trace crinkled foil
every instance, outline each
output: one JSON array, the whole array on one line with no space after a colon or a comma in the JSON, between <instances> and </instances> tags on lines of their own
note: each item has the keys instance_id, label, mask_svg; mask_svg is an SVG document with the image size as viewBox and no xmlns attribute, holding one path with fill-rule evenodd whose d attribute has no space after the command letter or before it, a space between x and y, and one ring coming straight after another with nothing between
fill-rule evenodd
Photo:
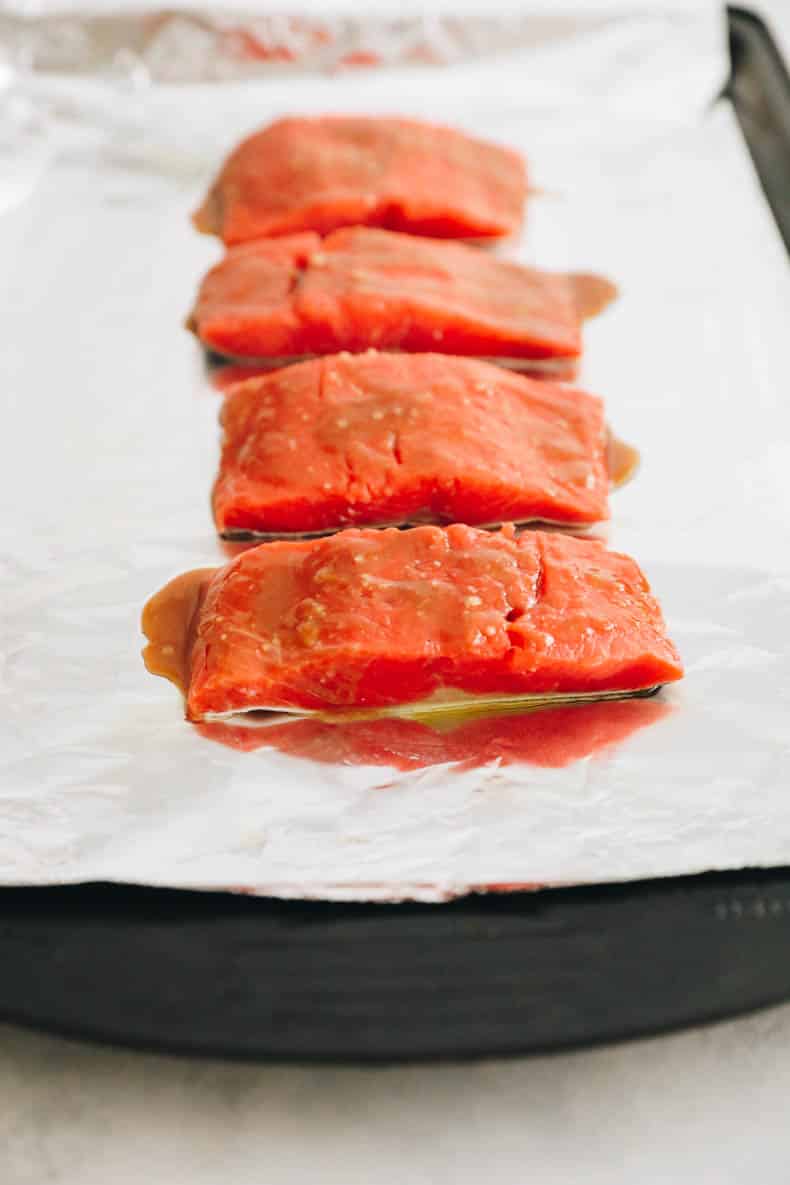
<instances>
[{"instance_id":1,"label":"crinkled foil","mask_svg":"<svg viewBox=\"0 0 790 1185\"><path fill-rule=\"evenodd\" d=\"M530 41L534 35L535 16L489 16L455 17L434 12L401 17L292 15L287 12L257 14L187 11L118 15L0 16L0 35L9 56L22 68L80 74L101 72L117 76L127 75L152 82L179 83L238 80L316 72L335 72L354 68L445 63L486 56Z\"/></svg>"},{"instance_id":2,"label":"crinkled foil","mask_svg":"<svg viewBox=\"0 0 790 1185\"><path fill-rule=\"evenodd\" d=\"M790 861L790 405L786 393L787 262L731 111L713 101L727 72L723 28L717 5L611 5L602 20L568 8L566 24L429 65L393 56L386 68L338 69L337 46L318 61L240 60L225 17L204 24L188 14L129 19L135 35L106 42L98 24L34 14L5 37L0 162L1 453L3 590L0 617L0 883L27 884L99 879L313 897L438 899L475 888L607 881ZM240 135L283 111L345 110L429 114L512 144L528 154L535 188L517 257L547 267L604 272L621 285L621 300L588 328L582 383L606 397L610 424L642 449L643 467L631 486L614 493L609 542L643 563L688 667L686 680L654 699L467 720L453 729L415 721L225 723L198 728L185 724L177 691L142 668L139 617L145 599L176 572L226 561L212 530L208 497L218 457L216 378L182 323L203 270L220 254L218 244L195 234L188 219L224 153ZM294 31L271 18L254 23L267 47Z\"/></svg>"}]
</instances>

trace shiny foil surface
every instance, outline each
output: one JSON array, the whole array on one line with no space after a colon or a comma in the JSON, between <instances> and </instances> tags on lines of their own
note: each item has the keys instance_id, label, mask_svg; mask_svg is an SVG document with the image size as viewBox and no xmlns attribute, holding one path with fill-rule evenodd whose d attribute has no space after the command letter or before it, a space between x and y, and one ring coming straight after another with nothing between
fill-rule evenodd
<instances>
[{"instance_id":1,"label":"shiny foil surface","mask_svg":"<svg viewBox=\"0 0 790 1185\"><path fill-rule=\"evenodd\" d=\"M8 885L107 880L296 896L359 899L440 899L473 889L610 881L790 862L790 423L786 355L790 283L785 255L730 107L715 100L728 69L719 5L611 5L595 21L569 6L565 23L539 22L512 45L436 63L410 61L211 77L179 65L176 79L140 66L139 38L112 68L63 69L14 49L0 74L0 215L2 586L0 613L0 882ZM605 397L610 425L643 453L634 482L613 494L609 544L634 556L649 576L688 670L684 681L652 699L468 718L451 728L417 719L332 722L281 718L190 726L175 688L144 671L139 618L145 600L179 571L227 562L210 520L209 495L218 460L221 381L183 326L199 277L220 254L219 244L195 233L188 219L227 150L247 131L284 112L357 111L424 115L500 140L526 152L534 188L522 240L503 249L538 267L602 272L620 285L621 299L587 327L581 385Z\"/></svg>"}]
</instances>

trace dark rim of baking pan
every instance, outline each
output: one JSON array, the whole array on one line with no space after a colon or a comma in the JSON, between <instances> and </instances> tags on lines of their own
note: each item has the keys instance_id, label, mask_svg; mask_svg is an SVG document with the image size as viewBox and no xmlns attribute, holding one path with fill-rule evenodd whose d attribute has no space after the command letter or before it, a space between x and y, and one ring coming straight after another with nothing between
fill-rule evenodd
<instances>
[{"instance_id":1,"label":"dark rim of baking pan","mask_svg":"<svg viewBox=\"0 0 790 1185\"><path fill-rule=\"evenodd\" d=\"M81 1039L163 1052L262 1061L385 1063L501 1057L585 1047L714 1021L779 1002L790 996L790 867L468 898L440 905L307 902L100 884L52 888L8 889L0 893L0 1018Z\"/></svg>"}]
</instances>

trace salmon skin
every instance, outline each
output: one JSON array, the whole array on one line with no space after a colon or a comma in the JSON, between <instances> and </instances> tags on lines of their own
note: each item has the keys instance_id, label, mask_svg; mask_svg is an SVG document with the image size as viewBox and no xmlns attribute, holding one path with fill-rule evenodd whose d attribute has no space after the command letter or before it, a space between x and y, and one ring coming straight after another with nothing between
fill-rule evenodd
<instances>
[{"instance_id":1,"label":"salmon skin","mask_svg":"<svg viewBox=\"0 0 790 1185\"><path fill-rule=\"evenodd\" d=\"M443 238L495 239L515 233L521 224L527 189L525 162L516 152L472 137L457 130L414 120L331 116L281 119L247 138L232 151L193 220L199 230L220 236L228 245L310 229L325 233L347 225L369 225Z\"/></svg>"},{"instance_id":2,"label":"salmon skin","mask_svg":"<svg viewBox=\"0 0 790 1185\"><path fill-rule=\"evenodd\" d=\"M322 239L309 233L232 248L203 280L188 324L207 348L224 356L253 361L376 349L530 360L576 360L580 354L582 314L575 277L532 269L464 245L366 228L347 228Z\"/></svg>"},{"instance_id":3,"label":"salmon skin","mask_svg":"<svg viewBox=\"0 0 790 1185\"><path fill-rule=\"evenodd\" d=\"M397 355L373 352L360 355L341 354L300 364L234 385L226 396L221 416L224 432L222 459L212 501L217 529L223 536L324 533L350 525L377 526L421 522L490 525L504 521L540 521L582 527L608 517L607 441L602 400L579 390L520 376L482 362L433 354Z\"/></svg>"},{"instance_id":4,"label":"salmon skin","mask_svg":"<svg viewBox=\"0 0 790 1185\"><path fill-rule=\"evenodd\" d=\"M521 706L513 710L491 709L464 710L420 719L418 715L363 714L351 719L322 715L248 717L197 724L201 736L237 751L252 752L266 748L325 764L387 766L406 771L452 764L458 770L479 768L494 763L501 767L518 763L547 768L563 768L623 742L634 733L657 724L671 713L671 706L656 695L658 689L634 693L619 699L567 704L531 711Z\"/></svg>"},{"instance_id":5,"label":"salmon skin","mask_svg":"<svg viewBox=\"0 0 790 1185\"><path fill-rule=\"evenodd\" d=\"M470 704L496 700L597 697L640 691L680 678L683 670L647 581L634 561L591 540L544 532L516 533L511 524L495 534L458 524L445 528L425 525L406 532L351 529L318 541L266 543L248 550L208 579L189 630L189 669L185 683L188 719L198 720L258 709L307 712L435 706L464 697ZM157 605L155 597L146 608L143 627L152 638ZM146 660L151 670L166 673L148 647ZM183 644L183 635L163 649ZM167 588L156 596L167 601Z\"/></svg>"}]
</instances>

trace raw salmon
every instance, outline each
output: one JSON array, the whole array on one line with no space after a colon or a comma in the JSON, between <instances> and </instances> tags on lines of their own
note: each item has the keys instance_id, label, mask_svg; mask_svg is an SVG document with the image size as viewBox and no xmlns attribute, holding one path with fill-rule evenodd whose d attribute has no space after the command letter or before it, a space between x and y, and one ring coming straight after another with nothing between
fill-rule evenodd
<instances>
[{"instance_id":1,"label":"raw salmon","mask_svg":"<svg viewBox=\"0 0 790 1185\"><path fill-rule=\"evenodd\" d=\"M412 119L338 117L284 118L248 137L231 153L193 221L199 230L221 236L228 245L308 229L325 233L344 225L370 225L445 238L496 238L514 233L520 226L527 189L525 161L515 152L449 128Z\"/></svg>"},{"instance_id":2,"label":"raw salmon","mask_svg":"<svg viewBox=\"0 0 790 1185\"><path fill-rule=\"evenodd\" d=\"M589 309L595 278L549 273L517 264L464 245L365 228L347 228L322 239L309 233L232 248L203 280L189 324L206 347L226 356L249 360L286 360L341 351L361 352L370 347L409 352L427 351L518 360L576 361L581 351L581 321ZM599 279L592 299L598 309L615 294L613 286Z\"/></svg>"},{"instance_id":3,"label":"raw salmon","mask_svg":"<svg viewBox=\"0 0 790 1185\"><path fill-rule=\"evenodd\" d=\"M490 525L504 521L541 521L580 527L608 517L607 443L602 400L581 391L528 378L476 360L432 354L399 355L373 352L360 355L341 354L309 361L234 385L223 405L224 445L213 501L217 528L226 538L241 534L324 533L349 525L376 526L423 522Z\"/></svg>"},{"instance_id":4,"label":"raw salmon","mask_svg":"<svg viewBox=\"0 0 790 1185\"><path fill-rule=\"evenodd\" d=\"M642 690L682 677L682 668L646 580L634 561L595 542L555 533L516 532L511 525L494 534L456 523L448 528L425 526L406 531L352 529L315 541L266 543L249 550L213 575L198 574L192 587L184 576L149 601L142 622L150 643L145 653L149 669L179 681L173 657L183 652L188 718L197 720L257 709L308 711L442 707L461 698L468 704L522 698L602 696ZM179 632L173 628L175 602L187 609Z\"/></svg>"}]
</instances>

